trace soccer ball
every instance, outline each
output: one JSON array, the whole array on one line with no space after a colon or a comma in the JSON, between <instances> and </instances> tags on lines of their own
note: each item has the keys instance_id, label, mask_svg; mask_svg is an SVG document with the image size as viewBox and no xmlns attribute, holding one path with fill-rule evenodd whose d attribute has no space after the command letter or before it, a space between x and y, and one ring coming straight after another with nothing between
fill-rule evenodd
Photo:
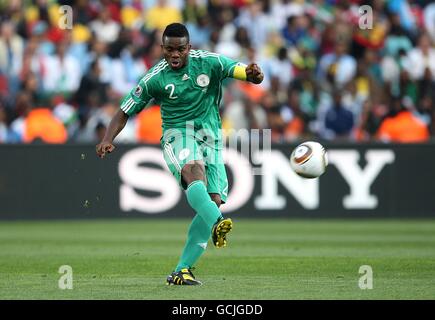
<instances>
[{"instance_id":1,"label":"soccer ball","mask_svg":"<svg viewBox=\"0 0 435 320\"><path fill-rule=\"evenodd\" d=\"M322 175L325 171L328 164L328 160L327 153L325 149L320 143L312 141L308 141L302 143L295 148L292 153L290 157L290 163L293 170L300 176L307 178L316 178Z\"/></svg>"}]
</instances>

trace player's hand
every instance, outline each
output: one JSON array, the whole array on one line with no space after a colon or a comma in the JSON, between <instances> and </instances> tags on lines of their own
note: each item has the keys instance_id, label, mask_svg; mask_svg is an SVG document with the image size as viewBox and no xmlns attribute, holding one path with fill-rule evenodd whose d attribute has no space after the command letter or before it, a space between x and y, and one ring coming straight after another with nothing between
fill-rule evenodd
<instances>
[{"instance_id":1,"label":"player's hand","mask_svg":"<svg viewBox=\"0 0 435 320\"><path fill-rule=\"evenodd\" d=\"M111 153L115 148L115 147L111 142L103 141L101 143L96 146L96 151L97 155L101 158L105 158L104 157L106 153Z\"/></svg>"},{"instance_id":2,"label":"player's hand","mask_svg":"<svg viewBox=\"0 0 435 320\"><path fill-rule=\"evenodd\" d=\"M262 82L264 78L264 76L260 68L257 64L253 63L250 63L246 68L246 70L247 80L253 83L258 84Z\"/></svg>"}]
</instances>

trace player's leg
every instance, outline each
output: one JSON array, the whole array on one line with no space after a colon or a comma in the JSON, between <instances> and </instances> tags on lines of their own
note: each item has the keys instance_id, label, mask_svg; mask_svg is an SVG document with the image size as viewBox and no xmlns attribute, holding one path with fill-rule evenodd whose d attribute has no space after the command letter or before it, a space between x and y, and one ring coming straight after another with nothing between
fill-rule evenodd
<instances>
[{"instance_id":1,"label":"player's leg","mask_svg":"<svg viewBox=\"0 0 435 320\"><path fill-rule=\"evenodd\" d=\"M202 218L197 214L196 214L189 228L187 240L181 257L175 270L179 271L186 268L190 269L196 262L205 251L206 250L208 241L210 237L210 233L207 226ZM221 205L221 196L218 194L210 194L211 199L215 202L218 207Z\"/></svg>"},{"instance_id":2,"label":"player's leg","mask_svg":"<svg viewBox=\"0 0 435 320\"><path fill-rule=\"evenodd\" d=\"M205 252L210 235L209 229L203 219L197 213L192 221L188 231L187 239L181 256L175 270L177 272L185 268L190 269L192 268L204 252Z\"/></svg>"},{"instance_id":3,"label":"player's leg","mask_svg":"<svg viewBox=\"0 0 435 320\"><path fill-rule=\"evenodd\" d=\"M227 198L228 188L228 183L227 176L222 154L223 144L219 131L219 123L205 124L203 134L209 138L205 139L202 139L201 152L203 154L206 165L207 191L212 199L217 205L219 207L221 203L225 203ZM214 245L218 248L225 247L227 243L226 235L232 230L232 221L229 217L224 219L220 219L214 226L212 232L212 240Z\"/></svg>"},{"instance_id":4,"label":"player's leg","mask_svg":"<svg viewBox=\"0 0 435 320\"><path fill-rule=\"evenodd\" d=\"M221 212L215 202L210 197L207 190L206 183L205 167L202 161L193 161L193 162L186 164L181 171L183 179L188 186L186 190L187 199L190 205L195 211L195 212L201 216L211 232L212 228L216 222L222 218Z\"/></svg>"},{"instance_id":5,"label":"player's leg","mask_svg":"<svg viewBox=\"0 0 435 320\"><path fill-rule=\"evenodd\" d=\"M201 154L195 141L192 141L190 137L182 132L181 135L172 136L162 141L164 156L170 170L178 180L180 184L186 191L187 198L190 205L197 213L190 225L185 246L180 259L175 270L167 279L167 284L186 285L196 285L201 283L194 278L191 269L196 262L204 252L214 224L221 218L221 214L215 202L213 202L207 192L205 172Z\"/></svg>"},{"instance_id":6,"label":"player's leg","mask_svg":"<svg viewBox=\"0 0 435 320\"><path fill-rule=\"evenodd\" d=\"M183 181L188 185L186 193L189 204L197 213L192 222L189 228L186 243L183 249L182 254L174 272L167 278L167 284L183 285L181 284L192 285L202 284L192 275L191 269L206 250L207 243L217 222L223 218L215 202L211 200L205 185L205 170L201 161L194 160L189 163L184 165L181 171Z\"/></svg>"},{"instance_id":7,"label":"player's leg","mask_svg":"<svg viewBox=\"0 0 435 320\"><path fill-rule=\"evenodd\" d=\"M207 190L211 198L217 205L219 207L221 203L225 203L227 198L228 184L226 172L225 167L222 161L219 161L215 163L209 163L206 167L206 174L208 183L207 186ZM213 228L212 233L212 239L213 243L217 248L221 248L227 246L227 235L232 229L233 224L231 218L224 218L219 221Z\"/></svg>"},{"instance_id":8,"label":"player's leg","mask_svg":"<svg viewBox=\"0 0 435 320\"><path fill-rule=\"evenodd\" d=\"M206 187L206 174L203 159L203 154L202 150L197 143L194 136L186 130L180 129L166 131L162 140L162 145L166 162L170 170L177 179L182 187L186 190L186 194L189 205L194 209L194 211L202 217L205 223L210 230L210 234L215 223L223 218L215 202L211 200Z\"/></svg>"},{"instance_id":9,"label":"player's leg","mask_svg":"<svg viewBox=\"0 0 435 320\"><path fill-rule=\"evenodd\" d=\"M191 268L205 250L209 239L212 233L213 226L222 218L221 214L216 204L209 196L205 184L205 168L201 161L194 160L184 165L181 171L184 182L188 185L186 193L188 201L197 214L189 227L188 236L181 258L175 270L177 272L184 268Z\"/></svg>"},{"instance_id":10,"label":"player's leg","mask_svg":"<svg viewBox=\"0 0 435 320\"><path fill-rule=\"evenodd\" d=\"M218 208L221 206L222 202L222 200L220 194L214 193L209 193L210 197L211 198L213 202L215 202Z\"/></svg>"},{"instance_id":11,"label":"player's leg","mask_svg":"<svg viewBox=\"0 0 435 320\"><path fill-rule=\"evenodd\" d=\"M169 169L179 183L182 188L185 190L187 186L182 177L182 168L188 163L203 159L196 144L193 139L189 138L185 130L166 130L162 142L163 155ZM203 252L203 248L197 245L197 243L207 242L211 233L202 232L205 223L201 221L200 217L196 215L192 222L188 232L186 243L179 262L174 271L167 278L167 285L201 285L200 281L196 280L191 271L191 267ZM207 241L203 240L207 235Z\"/></svg>"}]
</instances>

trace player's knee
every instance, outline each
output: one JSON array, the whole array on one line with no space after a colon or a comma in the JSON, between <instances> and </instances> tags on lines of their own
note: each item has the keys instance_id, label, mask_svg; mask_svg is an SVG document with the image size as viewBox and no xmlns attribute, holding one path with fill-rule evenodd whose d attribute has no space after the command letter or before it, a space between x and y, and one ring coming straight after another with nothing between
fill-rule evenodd
<instances>
[{"instance_id":1,"label":"player's knee","mask_svg":"<svg viewBox=\"0 0 435 320\"><path fill-rule=\"evenodd\" d=\"M201 180L205 182L205 172L204 167L201 163L197 162L192 162L194 163L189 163L184 166L181 173L183 178L187 185L188 185L192 182L197 180Z\"/></svg>"},{"instance_id":2,"label":"player's knee","mask_svg":"<svg viewBox=\"0 0 435 320\"><path fill-rule=\"evenodd\" d=\"M216 203L216 204L219 208L220 206L222 203L222 202L221 198L219 194L210 194L211 200Z\"/></svg>"}]
</instances>

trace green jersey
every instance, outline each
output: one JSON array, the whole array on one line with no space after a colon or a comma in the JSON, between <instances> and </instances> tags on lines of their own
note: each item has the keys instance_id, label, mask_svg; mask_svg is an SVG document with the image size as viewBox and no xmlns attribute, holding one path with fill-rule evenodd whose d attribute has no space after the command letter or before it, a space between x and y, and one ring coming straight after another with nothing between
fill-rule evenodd
<instances>
[{"instance_id":1,"label":"green jersey","mask_svg":"<svg viewBox=\"0 0 435 320\"><path fill-rule=\"evenodd\" d=\"M187 121L192 121L196 124L212 123L220 127L219 107L222 94L222 81L228 77L233 77L234 68L239 63L222 55L201 50L191 50L186 65L177 70L172 69L164 59L150 69L131 92L125 96L121 104L121 109L128 115L133 115L144 109L151 99L155 99L156 103L160 105L163 129L185 127Z\"/></svg>"}]
</instances>

